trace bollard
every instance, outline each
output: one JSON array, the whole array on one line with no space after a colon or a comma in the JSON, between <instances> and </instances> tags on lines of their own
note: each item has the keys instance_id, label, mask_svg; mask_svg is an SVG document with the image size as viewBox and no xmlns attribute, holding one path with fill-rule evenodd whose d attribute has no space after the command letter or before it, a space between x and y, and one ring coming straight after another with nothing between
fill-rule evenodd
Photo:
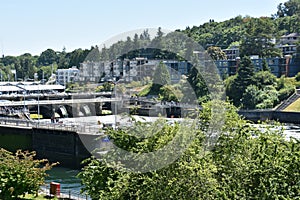
<instances>
[{"instance_id":1,"label":"bollard","mask_svg":"<svg viewBox=\"0 0 300 200\"><path fill-rule=\"evenodd\" d=\"M60 183L51 182L50 185L50 194L56 196L60 196Z\"/></svg>"}]
</instances>

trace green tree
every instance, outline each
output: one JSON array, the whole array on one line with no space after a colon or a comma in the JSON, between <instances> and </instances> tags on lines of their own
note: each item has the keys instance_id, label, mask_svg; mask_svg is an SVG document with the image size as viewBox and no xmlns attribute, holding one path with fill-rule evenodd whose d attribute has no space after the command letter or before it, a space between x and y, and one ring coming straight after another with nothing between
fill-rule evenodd
<instances>
[{"instance_id":1,"label":"green tree","mask_svg":"<svg viewBox=\"0 0 300 200\"><path fill-rule=\"evenodd\" d=\"M0 199L17 199L18 196L27 194L32 194L37 195L40 188L40 186L44 184L44 180L46 176L46 172L52 168L53 164L51 166L47 160L34 160L35 154L34 152L27 152L17 151L15 155L3 149L0 149Z\"/></svg>"},{"instance_id":2,"label":"green tree","mask_svg":"<svg viewBox=\"0 0 300 200\"><path fill-rule=\"evenodd\" d=\"M183 96L183 95L180 89L177 88L170 85L166 85L160 88L160 90L159 95L161 96L161 100L171 102L171 101L178 102L180 101Z\"/></svg>"},{"instance_id":3,"label":"green tree","mask_svg":"<svg viewBox=\"0 0 300 200\"><path fill-rule=\"evenodd\" d=\"M113 165L106 163L105 158L101 161L94 159L88 159L83 170L79 175L85 186L83 190L88 192L92 199L183 199L210 199L217 198L217 193L216 189L218 184L213 176L215 171L213 164L210 160L202 157L203 149L202 143L203 141L203 134L199 131L198 136L184 154L173 163L161 169L145 173L137 173L121 171L117 170L118 166L121 167L122 161L126 158L121 159L119 164ZM149 129L156 132L156 134L146 139L143 139L135 137L125 130L120 130L116 131L112 130L107 133L117 146L125 150L139 153L156 151L171 141L174 137L180 125L176 123L172 126L168 125L163 121L151 123L142 124L136 123L137 127ZM183 138L190 137L187 132L180 134ZM168 158L164 157L157 160L153 160L154 163ZM159 132L155 131L158 127L163 127ZM209 113L208 108L203 112Z\"/></svg>"},{"instance_id":4,"label":"green tree","mask_svg":"<svg viewBox=\"0 0 300 200\"><path fill-rule=\"evenodd\" d=\"M233 104L237 106L239 106L241 102L243 94L248 86L252 84L253 84L254 69L254 65L249 57L243 57L241 60L237 75L229 80L231 80L231 82L227 82L226 89L226 93L230 100L232 100Z\"/></svg>"},{"instance_id":5,"label":"green tree","mask_svg":"<svg viewBox=\"0 0 300 200\"><path fill-rule=\"evenodd\" d=\"M270 85L274 87L277 87L277 79L275 75L268 71L259 71L255 73L253 77L253 84L257 86L260 89L264 89L264 87Z\"/></svg>"},{"instance_id":6,"label":"green tree","mask_svg":"<svg viewBox=\"0 0 300 200\"><path fill-rule=\"evenodd\" d=\"M77 49L75 50L70 53L68 53L67 57L69 57L69 65L68 67L76 66L78 68L80 67L80 63L84 62L84 61L89 53L90 51L86 49L85 50L79 49Z\"/></svg>"},{"instance_id":7,"label":"green tree","mask_svg":"<svg viewBox=\"0 0 300 200\"><path fill-rule=\"evenodd\" d=\"M166 65L162 62L160 62L157 66L154 73L153 78L153 83L151 89L151 93L155 93L158 94L161 87L162 87L171 83L171 80L169 71Z\"/></svg>"},{"instance_id":8,"label":"green tree","mask_svg":"<svg viewBox=\"0 0 300 200\"><path fill-rule=\"evenodd\" d=\"M198 66L194 65L191 69L188 74L188 76L187 80L189 84L190 85L186 87L188 88L192 87L193 91L191 92L194 92L196 96L199 100L204 98L202 97L204 97L209 95L209 91L206 83L201 73L200 66Z\"/></svg>"},{"instance_id":9,"label":"green tree","mask_svg":"<svg viewBox=\"0 0 300 200\"><path fill-rule=\"evenodd\" d=\"M266 86L262 91L262 92L259 97L258 97L260 101L256 106L257 109L263 109L274 108L275 105L279 103L279 99L278 97L279 93L278 92L275 88L274 86L268 85L270 86Z\"/></svg>"},{"instance_id":10,"label":"green tree","mask_svg":"<svg viewBox=\"0 0 300 200\"><path fill-rule=\"evenodd\" d=\"M154 38L153 39L151 42L150 46L157 49L161 49L161 51L164 47L165 46L163 38L164 33L162 32L161 27L159 27L157 33L156 37Z\"/></svg>"},{"instance_id":11,"label":"green tree","mask_svg":"<svg viewBox=\"0 0 300 200\"><path fill-rule=\"evenodd\" d=\"M217 60L226 60L227 58L226 54L220 49L222 48L212 46L210 47L208 47L207 52L210 57L214 60L216 61Z\"/></svg>"},{"instance_id":12,"label":"green tree","mask_svg":"<svg viewBox=\"0 0 300 200\"><path fill-rule=\"evenodd\" d=\"M300 1L298 0L289 0L284 3L280 3L277 8L278 10L276 14L277 17L283 17L288 16L299 15L300 11Z\"/></svg>"},{"instance_id":13,"label":"green tree","mask_svg":"<svg viewBox=\"0 0 300 200\"><path fill-rule=\"evenodd\" d=\"M266 60L265 58L262 63L262 71L266 71L271 72L271 69L270 69Z\"/></svg>"},{"instance_id":14,"label":"green tree","mask_svg":"<svg viewBox=\"0 0 300 200\"><path fill-rule=\"evenodd\" d=\"M27 53L20 56L19 57L20 66L19 71L21 71L22 75L23 76L21 76L23 80L27 80L29 78L33 78L35 72L37 71L36 66L36 59L30 54Z\"/></svg>"},{"instance_id":15,"label":"green tree","mask_svg":"<svg viewBox=\"0 0 300 200\"><path fill-rule=\"evenodd\" d=\"M299 159L295 160L295 154L299 149L299 142L295 141L290 142L282 138L280 131L272 131L267 127L264 133L257 129L247 126L242 128L239 124L235 124L235 131L233 130L227 135L222 135L219 140L220 143L216 146L214 153L214 159L219 176L218 180L220 184L221 199L279 199L282 197L289 199L296 199L298 186L292 183L299 180L299 170L292 167L297 163L299 163ZM254 133L255 138L252 137Z\"/></svg>"},{"instance_id":16,"label":"green tree","mask_svg":"<svg viewBox=\"0 0 300 200\"><path fill-rule=\"evenodd\" d=\"M38 72L37 71L39 80L42 80L43 78L47 80L51 77L52 73L55 73L58 67L57 64L52 64L54 65L46 66L40 66Z\"/></svg>"},{"instance_id":17,"label":"green tree","mask_svg":"<svg viewBox=\"0 0 300 200\"><path fill-rule=\"evenodd\" d=\"M161 169L143 173L137 173L119 170L122 166L123 158L117 164L108 164L106 160L88 159L84 168L79 175L84 185L83 190L88 192L93 199L219 199L298 199L300 185L296 184L300 181L299 155L300 151L300 143L297 139L285 140L281 130L276 129L272 126L262 125L265 127L263 132L239 117L234 107L223 102L210 102L203 105L199 118L201 124L195 129L196 137L183 154L173 163ZM108 134L114 141L115 145L125 150L138 153L155 151L169 142L174 136L175 131L180 125L169 126L165 124L163 129L150 138L144 139L134 137L124 130L109 130ZM205 148L205 139L207 135L207 123L215 119L211 112L213 105L223 105L226 112L223 118L222 128L218 131L219 135L217 141L212 149ZM158 124L151 125L145 123L144 127L155 128Z\"/></svg>"},{"instance_id":18,"label":"green tree","mask_svg":"<svg viewBox=\"0 0 300 200\"><path fill-rule=\"evenodd\" d=\"M242 101L241 101L243 110L244 109L265 109L272 108L277 104L279 100L278 97L278 93L273 85L266 85L262 88L260 88L255 85L251 85L249 86L248 86L243 94Z\"/></svg>"},{"instance_id":19,"label":"green tree","mask_svg":"<svg viewBox=\"0 0 300 200\"><path fill-rule=\"evenodd\" d=\"M136 34L134 35L133 44L133 49L137 49L141 48L141 45L140 40L138 34Z\"/></svg>"},{"instance_id":20,"label":"green tree","mask_svg":"<svg viewBox=\"0 0 300 200\"><path fill-rule=\"evenodd\" d=\"M242 38L240 47L241 55L241 56L245 56L258 55L262 58L280 56L280 52L279 49L275 48L275 44L271 41L274 39L275 29L276 31L275 26L271 18L262 17L260 18L250 18L246 24L245 25L245 31L243 39Z\"/></svg>"},{"instance_id":21,"label":"green tree","mask_svg":"<svg viewBox=\"0 0 300 200\"><path fill-rule=\"evenodd\" d=\"M53 64L53 63L58 61L58 57L57 53L53 50L52 49L48 49L44 51L43 51L39 57L37 63L40 66L47 66Z\"/></svg>"},{"instance_id":22,"label":"green tree","mask_svg":"<svg viewBox=\"0 0 300 200\"><path fill-rule=\"evenodd\" d=\"M279 94L278 97L280 102L286 99L295 92L295 85L290 81L292 80L286 77L282 76L277 81L277 86L276 88Z\"/></svg>"},{"instance_id":23,"label":"green tree","mask_svg":"<svg viewBox=\"0 0 300 200\"><path fill-rule=\"evenodd\" d=\"M57 60L57 64L59 69L65 69L69 67L70 60L69 56L70 55L66 53L65 48L64 48L62 52L58 52L57 55L58 56Z\"/></svg>"},{"instance_id":24,"label":"green tree","mask_svg":"<svg viewBox=\"0 0 300 200\"><path fill-rule=\"evenodd\" d=\"M260 103L259 98L261 96L261 92L262 92L257 86L253 85L249 85L246 89L242 96L241 104L243 109L256 109L256 105Z\"/></svg>"}]
</instances>

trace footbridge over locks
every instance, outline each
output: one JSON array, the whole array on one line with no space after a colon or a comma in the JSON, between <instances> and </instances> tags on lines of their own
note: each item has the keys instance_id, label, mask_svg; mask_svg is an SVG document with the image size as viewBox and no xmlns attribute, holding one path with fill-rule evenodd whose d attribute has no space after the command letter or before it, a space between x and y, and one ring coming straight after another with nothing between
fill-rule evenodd
<instances>
[{"instance_id":1,"label":"footbridge over locks","mask_svg":"<svg viewBox=\"0 0 300 200\"><path fill-rule=\"evenodd\" d=\"M101 115L104 108L110 110L111 110L111 104L118 100L114 98L109 98L101 96L102 97L92 97L90 95L83 97L85 96L76 97L76 96L70 99L44 99L38 100L34 99L17 101L0 101L0 113L4 116L13 115L17 115L24 112L30 114L37 114L41 115L45 119L49 119L53 117L63 118L68 117L75 117L92 116L97 115L97 116Z\"/></svg>"}]
</instances>

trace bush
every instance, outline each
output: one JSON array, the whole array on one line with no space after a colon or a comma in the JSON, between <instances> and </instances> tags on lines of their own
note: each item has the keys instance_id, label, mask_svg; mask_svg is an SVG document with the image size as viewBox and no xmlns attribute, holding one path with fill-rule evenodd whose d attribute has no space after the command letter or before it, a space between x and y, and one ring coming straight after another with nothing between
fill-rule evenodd
<instances>
[{"instance_id":1,"label":"bush","mask_svg":"<svg viewBox=\"0 0 300 200\"><path fill-rule=\"evenodd\" d=\"M47 160L34 160L35 152L23 152L19 150L14 154L10 152L0 148L0 199L9 199L16 198L20 195L31 194L37 195L39 189L42 184L44 184L44 179L46 175L46 171L51 169L54 164L50 165Z\"/></svg>"},{"instance_id":2,"label":"bush","mask_svg":"<svg viewBox=\"0 0 300 200\"><path fill-rule=\"evenodd\" d=\"M295 80L298 82L300 82L300 73L299 71L295 77Z\"/></svg>"}]
</instances>

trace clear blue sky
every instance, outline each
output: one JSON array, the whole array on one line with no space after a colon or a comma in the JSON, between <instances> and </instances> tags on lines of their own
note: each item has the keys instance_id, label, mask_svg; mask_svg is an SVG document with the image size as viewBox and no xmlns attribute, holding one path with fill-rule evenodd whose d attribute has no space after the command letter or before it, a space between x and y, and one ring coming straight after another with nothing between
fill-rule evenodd
<instances>
[{"instance_id":1,"label":"clear blue sky","mask_svg":"<svg viewBox=\"0 0 300 200\"><path fill-rule=\"evenodd\" d=\"M249 15L254 17L265 16L270 16L276 12L278 4L286 0L231 0L227 1L223 0L154 0L150 1L136 0L30 0L2 0L0 3L0 26L0 53L6 55L19 55L27 52L37 56L49 47L60 52L65 46L67 51L71 51L77 48L89 48L92 46L98 45L114 36L124 32L142 28L155 28L159 27L172 30L179 29L183 29L187 26L197 26L211 19L215 19L215 21L222 21L240 15L244 16Z\"/></svg>"}]
</instances>

